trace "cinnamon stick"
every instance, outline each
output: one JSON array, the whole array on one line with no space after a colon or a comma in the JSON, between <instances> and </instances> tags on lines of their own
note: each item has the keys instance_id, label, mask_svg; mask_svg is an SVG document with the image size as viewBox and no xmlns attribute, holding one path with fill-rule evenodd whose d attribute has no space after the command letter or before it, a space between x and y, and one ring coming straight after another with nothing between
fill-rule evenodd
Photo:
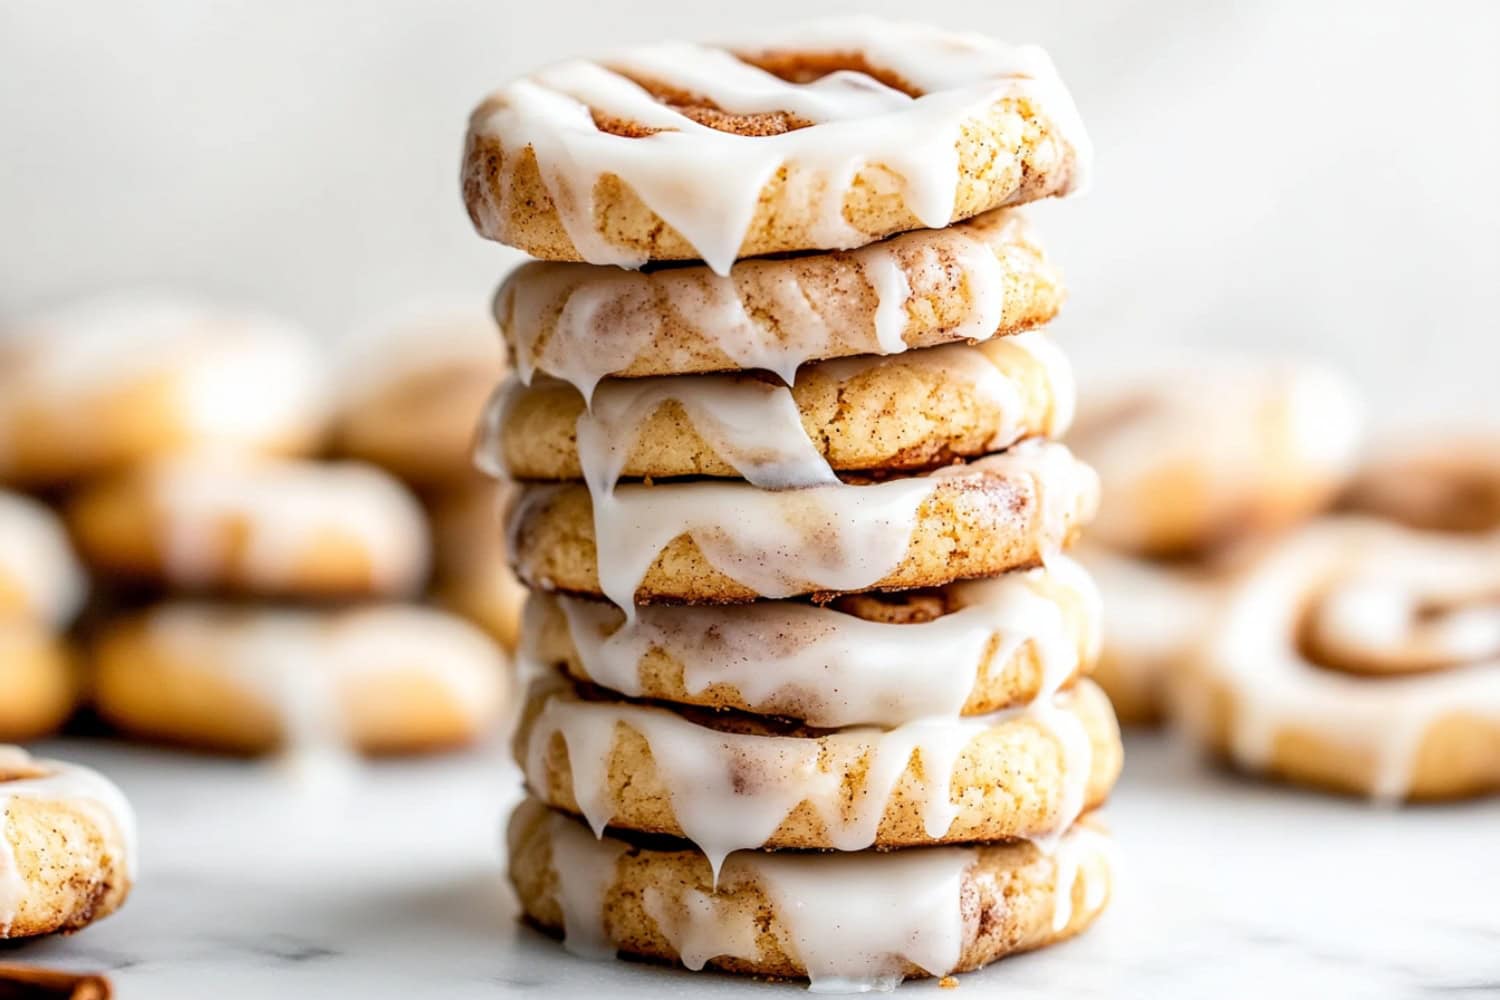
<instances>
[{"instance_id":1,"label":"cinnamon stick","mask_svg":"<svg viewBox=\"0 0 1500 1000\"><path fill-rule=\"evenodd\" d=\"M18 964L0 963L0 1000L109 1000L112 996L112 986L105 976L95 973L76 973Z\"/></svg>"}]
</instances>

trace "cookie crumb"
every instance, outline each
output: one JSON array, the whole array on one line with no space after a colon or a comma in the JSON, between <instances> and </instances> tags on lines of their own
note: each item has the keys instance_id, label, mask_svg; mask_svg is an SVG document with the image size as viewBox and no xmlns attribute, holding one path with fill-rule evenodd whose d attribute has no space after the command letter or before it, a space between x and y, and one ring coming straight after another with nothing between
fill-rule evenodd
<instances>
[{"instance_id":1,"label":"cookie crumb","mask_svg":"<svg viewBox=\"0 0 1500 1000\"><path fill-rule=\"evenodd\" d=\"M960 985L958 979L953 976L949 975L941 978L938 983L938 986L943 989L955 989Z\"/></svg>"}]
</instances>

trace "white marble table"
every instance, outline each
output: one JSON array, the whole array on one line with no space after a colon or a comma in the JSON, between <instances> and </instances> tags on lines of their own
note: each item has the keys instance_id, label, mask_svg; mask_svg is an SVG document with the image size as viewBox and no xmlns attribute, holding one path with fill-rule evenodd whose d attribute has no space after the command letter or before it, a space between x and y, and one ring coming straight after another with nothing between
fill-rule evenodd
<instances>
[{"instance_id":1,"label":"white marble table","mask_svg":"<svg viewBox=\"0 0 1500 1000\"><path fill-rule=\"evenodd\" d=\"M580 962L515 921L516 907L499 875L498 824L519 782L500 749L459 759L377 765L356 788L311 794L262 766L98 743L58 742L41 750L103 767L123 785L139 810L144 841L142 882L124 912L77 936L0 950L0 959L109 970L125 1000L339 997L392 998L803 995L798 987L748 983L633 964ZM1249 783L1200 764L1163 737L1131 738L1127 774L1109 809L1124 867L1115 905L1094 932L1073 943L964 977L958 996L1053 997L1343 997L1425 995L1500 996L1500 802L1391 811ZM904 985L904 995L932 993L934 986Z\"/></svg>"}]
</instances>

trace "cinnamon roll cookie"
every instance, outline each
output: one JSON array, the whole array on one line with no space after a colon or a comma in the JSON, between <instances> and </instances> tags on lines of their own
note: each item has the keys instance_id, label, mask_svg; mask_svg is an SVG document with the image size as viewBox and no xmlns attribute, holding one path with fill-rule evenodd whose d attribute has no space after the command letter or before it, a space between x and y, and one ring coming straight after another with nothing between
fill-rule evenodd
<instances>
[{"instance_id":1,"label":"cinnamon roll cookie","mask_svg":"<svg viewBox=\"0 0 1500 1000\"><path fill-rule=\"evenodd\" d=\"M1216 367L1154 378L1150 382L1090 391L1069 441L1077 452L1098 471L1108 496L1092 529L1093 538L1113 548L1149 556L1191 557L1238 538L1280 530L1325 507L1353 473L1361 431L1361 408L1352 388L1333 372L1302 365Z\"/></svg>"},{"instance_id":2,"label":"cinnamon roll cookie","mask_svg":"<svg viewBox=\"0 0 1500 1000\"><path fill-rule=\"evenodd\" d=\"M841 850L1060 836L1084 810L1103 803L1119 774L1122 756L1117 725L1104 694L1087 680L1031 707L971 717L918 719L890 728L817 729L775 718L606 699L591 689L542 680L534 684L517 733L516 748L531 793L552 807L585 817L596 832L608 827L687 838L699 847L716 867L732 851L762 847Z\"/></svg>"},{"instance_id":3,"label":"cinnamon roll cookie","mask_svg":"<svg viewBox=\"0 0 1500 1000\"><path fill-rule=\"evenodd\" d=\"M937 229L995 208L1074 191L1082 186L1091 153L1071 99L1044 51L919 25L856 17L798 25L795 32L725 46L663 44L558 64L515 81L488 97L471 115L462 169L465 202L478 233L542 258L636 267L649 260L700 259L720 275L738 258L798 250L847 250L908 229Z\"/></svg>"},{"instance_id":4,"label":"cinnamon roll cookie","mask_svg":"<svg viewBox=\"0 0 1500 1000\"><path fill-rule=\"evenodd\" d=\"M361 354L350 362L350 380L333 423L332 446L336 454L380 466L411 485L425 489L462 488L474 479L472 452L474 428L486 399L505 369L493 326L480 318L462 313L428 313L357 346Z\"/></svg>"},{"instance_id":5,"label":"cinnamon roll cookie","mask_svg":"<svg viewBox=\"0 0 1500 1000\"><path fill-rule=\"evenodd\" d=\"M122 298L89 301L12 322L0 330L0 481L46 486L94 475L157 455L204 447L261 453L304 453L319 443L325 411L323 362L305 335L275 319L168 299Z\"/></svg>"},{"instance_id":6,"label":"cinnamon roll cookie","mask_svg":"<svg viewBox=\"0 0 1500 1000\"><path fill-rule=\"evenodd\" d=\"M1091 670L1099 642L1099 598L1088 573L1066 556L1055 556L1045 567L929 590L841 596L825 606L787 600L709 607L654 605L636 609L633 620L608 602L537 593L530 598L524 658L533 663L559 667L578 680L599 685L625 696L798 719L812 726L897 725L923 718L981 715L1049 698Z\"/></svg>"},{"instance_id":7,"label":"cinnamon roll cookie","mask_svg":"<svg viewBox=\"0 0 1500 1000\"><path fill-rule=\"evenodd\" d=\"M479 451L500 463L509 475L525 480L599 479L604 468L622 477L663 479L684 476L743 477L770 487L801 486L832 479L831 472L920 470L1001 450L1026 437L1059 437L1073 416L1074 396L1071 369L1058 347L1041 333L1030 333L971 346L953 345L886 358L870 357L823 362L804 367L792 388L757 374L674 376L602 381L587 404L575 388L556 379L512 386L497 396Z\"/></svg>"},{"instance_id":8,"label":"cinnamon roll cookie","mask_svg":"<svg viewBox=\"0 0 1500 1000\"><path fill-rule=\"evenodd\" d=\"M507 686L502 655L478 629L444 612L413 606L387 605L332 611L169 602L107 624L94 639L92 658L95 703L102 717L132 735L208 750L253 754L279 749L293 751L356 750L374 754L430 751L470 744L496 724Z\"/></svg>"},{"instance_id":9,"label":"cinnamon roll cookie","mask_svg":"<svg viewBox=\"0 0 1500 1000\"><path fill-rule=\"evenodd\" d=\"M1075 826L1050 853L1027 843L812 855L764 852L735 852L717 871L695 850L669 842L638 843L615 836L597 838L575 821L528 801L512 817L508 835L511 879L528 921L563 938L569 951L587 957L632 956L750 975L810 979L813 990L889 990L903 979L974 970L1000 958L1067 939L1090 925L1107 903L1112 883L1112 850L1106 832L1090 821Z\"/></svg>"},{"instance_id":10,"label":"cinnamon roll cookie","mask_svg":"<svg viewBox=\"0 0 1500 1000\"><path fill-rule=\"evenodd\" d=\"M587 397L600 379L759 370L776 373L789 385L803 363L852 356L885 355L965 341L982 341L1038 326L1054 318L1064 297L1061 280L1019 212L1001 209L944 229L907 233L854 251L739 261L723 276L700 264L633 272L574 263L532 262L519 267L503 283L495 299L495 315L523 382L545 374L570 382Z\"/></svg>"},{"instance_id":11,"label":"cinnamon roll cookie","mask_svg":"<svg viewBox=\"0 0 1500 1000\"><path fill-rule=\"evenodd\" d=\"M132 811L118 788L93 770L56 761L32 758L17 746L0 746L0 940L76 931L115 912L124 902L134 882L135 824Z\"/></svg>"},{"instance_id":12,"label":"cinnamon roll cookie","mask_svg":"<svg viewBox=\"0 0 1500 1000\"><path fill-rule=\"evenodd\" d=\"M87 488L71 503L67 517L87 562L116 575L183 589L279 597L401 596L415 593L426 577L430 546L425 515L414 497L386 472L360 463L327 463L218 456L184 456L153 463Z\"/></svg>"},{"instance_id":13,"label":"cinnamon roll cookie","mask_svg":"<svg viewBox=\"0 0 1500 1000\"><path fill-rule=\"evenodd\" d=\"M1500 789L1500 533L1465 536L1421 532L1376 520L1349 517L1316 522L1281 544L1232 587L1222 619L1181 677L1182 715L1199 739L1243 767L1318 786L1390 800L1459 798Z\"/></svg>"},{"instance_id":14,"label":"cinnamon roll cookie","mask_svg":"<svg viewBox=\"0 0 1500 1000\"><path fill-rule=\"evenodd\" d=\"M921 475L859 484L843 483L830 474L825 485L771 491L743 481L633 484L590 489L582 484L527 484L510 516L512 549L519 577L534 589L607 597L622 606L634 603L735 603L761 598L936 586L1035 565L1067 545L1096 510L1098 484L1093 472L1058 443L1030 441L964 465L949 466Z\"/></svg>"}]
</instances>

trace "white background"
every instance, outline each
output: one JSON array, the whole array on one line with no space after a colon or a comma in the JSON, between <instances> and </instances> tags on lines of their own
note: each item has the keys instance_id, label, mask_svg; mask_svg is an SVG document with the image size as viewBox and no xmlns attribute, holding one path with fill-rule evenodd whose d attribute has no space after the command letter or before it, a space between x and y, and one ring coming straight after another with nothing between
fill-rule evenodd
<instances>
[{"instance_id":1,"label":"white background","mask_svg":"<svg viewBox=\"0 0 1500 1000\"><path fill-rule=\"evenodd\" d=\"M1074 292L1061 327L1080 367L1092 372L1125 362L1228 347L1327 356L1351 371L1374 397L1378 421L1410 426L1462 414L1492 416L1500 303L1500 4L1473 2L1240 2L1027 3L881 0L857 6L1047 45L1072 86L1099 148L1096 188L1087 199L1044 207L1037 214ZM330 335L365 324L415 298L484 302L512 255L471 235L455 179L462 132L469 107L508 76L563 55L665 36L733 37L739 28L855 7L805 0L619 2L470 0L330 2L0 2L0 310L79 291L143 281L272 305Z\"/></svg>"}]
</instances>

